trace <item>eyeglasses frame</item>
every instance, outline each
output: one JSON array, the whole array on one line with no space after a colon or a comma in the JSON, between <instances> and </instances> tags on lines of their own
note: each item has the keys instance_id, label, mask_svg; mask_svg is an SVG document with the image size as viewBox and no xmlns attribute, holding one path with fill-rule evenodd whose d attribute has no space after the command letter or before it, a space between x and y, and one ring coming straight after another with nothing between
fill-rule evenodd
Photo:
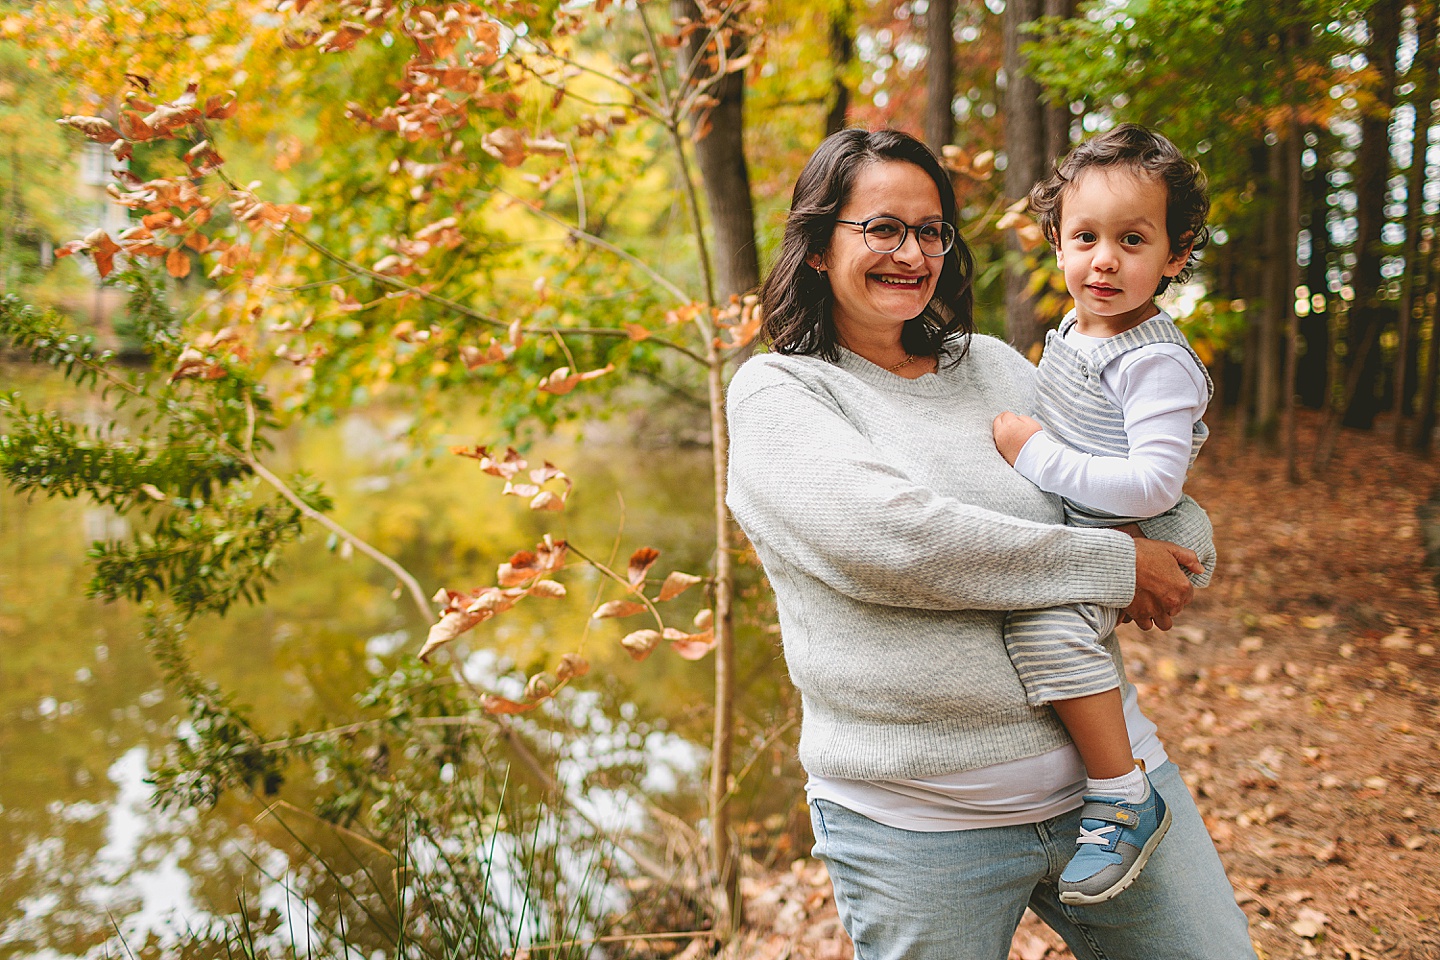
<instances>
[{"instance_id":1,"label":"eyeglasses frame","mask_svg":"<svg viewBox=\"0 0 1440 960\"><path fill-rule=\"evenodd\" d=\"M854 221L837 218L835 222L862 227L862 240L871 252L883 255L893 254L901 249L913 231L923 256L933 259L943 257L953 250L955 242L958 237L958 231L955 226L942 219L937 219L914 225L906 223L898 218L890 215L878 215L863 221ZM895 247L889 250L877 250L871 245L868 228L871 223L882 219L899 223L903 227L901 237ZM951 228L951 236L946 248L937 254L926 253L919 241L919 229L937 224L942 224Z\"/></svg>"}]
</instances>

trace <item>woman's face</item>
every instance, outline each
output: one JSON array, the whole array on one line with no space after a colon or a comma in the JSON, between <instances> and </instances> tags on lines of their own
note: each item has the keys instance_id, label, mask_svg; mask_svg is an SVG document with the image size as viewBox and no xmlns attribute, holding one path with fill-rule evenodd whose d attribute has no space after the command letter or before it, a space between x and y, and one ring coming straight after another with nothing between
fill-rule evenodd
<instances>
[{"instance_id":1,"label":"woman's face","mask_svg":"<svg viewBox=\"0 0 1440 960\"><path fill-rule=\"evenodd\" d=\"M833 295L833 320L841 343L846 345L879 340L896 341L905 322L918 316L931 301L946 257L925 257L913 230L908 231L901 248L889 254L877 254L868 248L861 227L837 222L825 253L810 264L826 273ZM944 219L938 187L921 167L904 161L887 161L867 165L856 175L848 198L837 219L861 222L880 216L894 217L911 226Z\"/></svg>"}]
</instances>

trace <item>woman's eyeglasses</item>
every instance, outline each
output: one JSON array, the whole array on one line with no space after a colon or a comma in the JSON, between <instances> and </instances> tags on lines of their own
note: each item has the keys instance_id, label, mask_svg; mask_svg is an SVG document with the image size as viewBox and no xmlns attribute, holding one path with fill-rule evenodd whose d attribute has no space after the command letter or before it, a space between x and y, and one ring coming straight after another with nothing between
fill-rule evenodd
<instances>
[{"instance_id":1,"label":"woman's eyeglasses","mask_svg":"<svg viewBox=\"0 0 1440 960\"><path fill-rule=\"evenodd\" d=\"M909 233L913 231L923 255L930 257L942 257L951 250L956 238L955 227L944 221L938 220L916 225L909 225L894 217L881 216L862 221L837 220L836 222L861 227L866 246L873 252L880 254L889 254L898 251L904 244Z\"/></svg>"}]
</instances>

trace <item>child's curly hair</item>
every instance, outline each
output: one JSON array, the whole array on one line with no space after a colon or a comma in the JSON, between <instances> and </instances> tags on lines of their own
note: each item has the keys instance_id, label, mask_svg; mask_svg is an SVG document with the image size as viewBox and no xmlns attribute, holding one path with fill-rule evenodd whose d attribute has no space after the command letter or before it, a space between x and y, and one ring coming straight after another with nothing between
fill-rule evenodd
<instances>
[{"instance_id":1,"label":"child's curly hair","mask_svg":"<svg viewBox=\"0 0 1440 960\"><path fill-rule=\"evenodd\" d=\"M1126 123L1083 142L1057 164L1052 175L1034 187L1029 194L1029 207L1051 245L1058 248L1063 199L1068 188L1085 169L1097 166L1123 166L1163 184L1167 191L1166 228L1172 252L1189 248L1185 267L1175 279L1182 282L1190 278L1197 252L1207 245L1210 233L1205 224L1210 205L1205 176L1196 163L1184 157L1168 139L1139 125ZM1173 278L1162 276L1156 294L1163 293Z\"/></svg>"}]
</instances>

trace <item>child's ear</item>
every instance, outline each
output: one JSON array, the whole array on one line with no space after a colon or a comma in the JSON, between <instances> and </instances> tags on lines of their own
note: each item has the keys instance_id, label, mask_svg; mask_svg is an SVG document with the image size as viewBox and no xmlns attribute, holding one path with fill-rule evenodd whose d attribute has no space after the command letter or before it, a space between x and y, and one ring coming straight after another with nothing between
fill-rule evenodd
<instances>
[{"instance_id":1,"label":"child's ear","mask_svg":"<svg viewBox=\"0 0 1440 960\"><path fill-rule=\"evenodd\" d=\"M1174 278L1184 270L1193 246L1187 242L1180 249L1173 251L1162 272L1164 276Z\"/></svg>"},{"instance_id":2,"label":"child's ear","mask_svg":"<svg viewBox=\"0 0 1440 960\"><path fill-rule=\"evenodd\" d=\"M1055 256L1057 267L1062 270L1064 269L1064 256L1063 249L1057 246L1055 248Z\"/></svg>"}]
</instances>

